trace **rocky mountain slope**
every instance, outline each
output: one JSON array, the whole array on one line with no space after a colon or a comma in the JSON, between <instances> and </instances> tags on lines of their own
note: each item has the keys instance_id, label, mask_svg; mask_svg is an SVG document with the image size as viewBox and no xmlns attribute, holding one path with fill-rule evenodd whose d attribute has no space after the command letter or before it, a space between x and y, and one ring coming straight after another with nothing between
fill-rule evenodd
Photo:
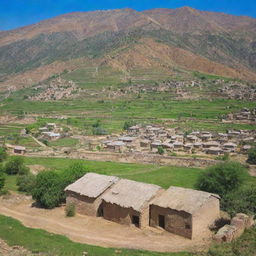
<instances>
[{"instance_id":1,"label":"rocky mountain slope","mask_svg":"<svg viewBox=\"0 0 256 256\"><path fill-rule=\"evenodd\" d=\"M241 17L218 13L200 11L187 7L176 9L156 9L140 12L130 9L72 13L60 16L29 26L9 31L0 31L0 89L5 89L13 86L17 88L29 86L61 72L79 69L81 62L95 63L95 65L112 67L113 72L119 71L123 73L125 78L132 79L132 69L141 70L142 74L144 69L159 69L171 76L190 73L194 71L247 80L256 80L256 19L248 17Z\"/></svg>"}]
</instances>

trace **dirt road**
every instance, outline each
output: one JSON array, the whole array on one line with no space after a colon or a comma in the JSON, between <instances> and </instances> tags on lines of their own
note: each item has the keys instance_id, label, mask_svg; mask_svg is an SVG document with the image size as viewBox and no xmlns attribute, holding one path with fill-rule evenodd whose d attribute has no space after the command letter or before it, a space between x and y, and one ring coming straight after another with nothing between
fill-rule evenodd
<instances>
[{"instance_id":1,"label":"dirt road","mask_svg":"<svg viewBox=\"0 0 256 256\"><path fill-rule=\"evenodd\" d=\"M41 228L53 233L64 235L77 242L106 247L138 249L165 252L192 251L199 251L205 249L210 243L209 233L205 235L206 239L204 240L189 240L158 229L149 228L141 230L135 227L124 226L119 224L108 221L102 218L98 218L79 215L71 218L64 217L64 207L56 208L52 210L39 209L31 206L33 201L29 197L13 195L8 199L0 199L0 214L12 217L21 221L25 226L35 228Z\"/></svg>"}]
</instances>

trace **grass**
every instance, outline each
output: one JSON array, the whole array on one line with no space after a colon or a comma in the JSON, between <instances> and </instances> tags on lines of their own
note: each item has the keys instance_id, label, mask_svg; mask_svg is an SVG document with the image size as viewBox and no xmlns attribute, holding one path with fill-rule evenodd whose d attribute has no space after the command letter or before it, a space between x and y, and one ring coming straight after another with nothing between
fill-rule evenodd
<instances>
[{"instance_id":1,"label":"grass","mask_svg":"<svg viewBox=\"0 0 256 256\"><path fill-rule=\"evenodd\" d=\"M132 164L112 162L104 162L90 161L70 159L54 158L38 158L26 157L24 162L28 165L39 164L51 169L63 169L67 168L71 164L77 162L82 162L87 167L88 171L90 171L102 174L119 176L120 177L142 182L155 184L160 186L167 189L170 185L191 188L195 188L195 184L197 179L204 170L196 168L177 167L171 166L162 166L146 164Z\"/></svg>"},{"instance_id":2,"label":"grass","mask_svg":"<svg viewBox=\"0 0 256 256\"><path fill-rule=\"evenodd\" d=\"M188 253L159 253L133 250L121 249L105 248L94 246L73 242L64 236L52 234L43 230L39 229L34 229L25 227L18 221L11 218L0 215L0 237L5 240L6 240L8 244L12 246L17 245L23 246L33 253L45 253L46 255L63 256L82 256L83 252L88 252L88 255L93 256L110 256L114 255L127 256L159 256L163 255L176 256L191 256L194 254Z\"/></svg>"},{"instance_id":3,"label":"grass","mask_svg":"<svg viewBox=\"0 0 256 256\"><path fill-rule=\"evenodd\" d=\"M17 188L16 182L17 176L15 175L6 175L5 184L4 188L9 191L9 190L11 191L15 191L17 192L18 190L18 186Z\"/></svg>"},{"instance_id":4,"label":"grass","mask_svg":"<svg viewBox=\"0 0 256 256\"><path fill-rule=\"evenodd\" d=\"M79 141L78 139L70 138L63 138L56 141L53 141L49 143L49 146L67 147L69 147L77 145L77 144Z\"/></svg>"},{"instance_id":5,"label":"grass","mask_svg":"<svg viewBox=\"0 0 256 256\"><path fill-rule=\"evenodd\" d=\"M233 242L215 245L211 246L208 252L196 253L183 252L177 253L161 253L145 251L123 249L105 248L73 242L64 236L50 233L40 229L34 229L25 227L18 221L12 218L0 215L0 238L5 240L11 246L18 245L26 248L33 253L43 253L47 255L62 256L81 256L83 252L87 252L89 256L111 256L115 255L126 256L255 256L256 246L256 229L255 227L250 230L247 230L240 238Z\"/></svg>"}]
</instances>

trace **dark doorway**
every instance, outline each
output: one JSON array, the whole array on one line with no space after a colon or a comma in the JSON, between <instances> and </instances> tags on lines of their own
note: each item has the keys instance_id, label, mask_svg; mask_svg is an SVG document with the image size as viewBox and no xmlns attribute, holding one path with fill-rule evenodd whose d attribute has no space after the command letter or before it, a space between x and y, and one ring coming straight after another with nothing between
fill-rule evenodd
<instances>
[{"instance_id":1,"label":"dark doorway","mask_svg":"<svg viewBox=\"0 0 256 256\"><path fill-rule=\"evenodd\" d=\"M158 218L158 224L161 228L165 229L165 216L163 215L159 215Z\"/></svg>"},{"instance_id":2,"label":"dark doorway","mask_svg":"<svg viewBox=\"0 0 256 256\"><path fill-rule=\"evenodd\" d=\"M104 212L103 207L101 204L98 209L97 216L100 217L104 217Z\"/></svg>"},{"instance_id":3,"label":"dark doorway","mask_svg":"<svg viewBox=\"0 0 256 256\"><path fill-rule=\"evenodd\" d=\"M137 216L133 215L132 218L132 224L133 224L137 227L139 227L139 216Z\"/></svg>"}]
</instances>

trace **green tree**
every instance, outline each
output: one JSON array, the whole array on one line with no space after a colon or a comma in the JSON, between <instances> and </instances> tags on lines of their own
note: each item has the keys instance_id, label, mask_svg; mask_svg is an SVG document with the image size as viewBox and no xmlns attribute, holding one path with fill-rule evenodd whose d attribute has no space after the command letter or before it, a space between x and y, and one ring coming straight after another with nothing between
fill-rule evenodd
<instances>
[{"instance_id":1,"label":"green tree","mask_svg":"<svg viewBox=\"0 0 256 256\"><path fill-rule=\"evenodd\" d=\"M29 168L25 166L23 157L15 156L8 161L5 166L5 172L9 175L17 175L15 174L23 175L28 173L29 172Z\"/></svg>"},{"instance_id":2,"label":"green tree","mask_svg":"<svg viewBox=\"0 0 256 256\"><path fill-rule=\"evenodd\" d=\"M36 176L30 173L26 174L28 175L19 175L17 178L17 182L18 190L22 192L31 193L34 188L35 188L36 180Z\"/></svg>"},{"instance_id":3,"label":"green tree","mask_svg":"<svg viewBox=\"0 0 256 256\"><path fill-rule=\"evenodd\" d=\"M5 149L1 147L0 150L0 162L4 162L2 161L6 160L7 156L6 150Z\"/></svg>"},{"instance_id":4,"label":"green tree","mask_svg":"<svg viewBox=\"0 0 256 256\"><path fill-rule=\"evenodd\" d=\"M158 146L157 150L158 154L163 155L164 153L164 148L162 146Z\"/></svg>"},{"instance_id":5,"label":"green tree","mask_svg":"<svg viewBox=\"0 0 256 256\"><path fill-rule=\"evenodd\" d=\"M33 199L37 202L39 206L49 209L51 209L58 206L61 202L61 196L62 192L61 187L61 176L55 171L46 171L38 174L36 178L35 185L34 190L33 188L32 195Z\"/></svg>"},{"instance_id":6,"label":"green tree","mask_svg":"<svg viewBox=\"0 0 256 256\"><path fill-rule=\"evenodd\" d=\"M235 162L224 162L208 168L205 173L201 176L199 178L197 182L196 187L201 190L213 193L217 193L221 196L223 196L228 193L236 190L242 185L244 177L246 173L246 169L239 163Z\"/></svg>"},{"instance_id":7,"label":"green tree","mask_svg":"<svg viewBox=\"0 0 256 256\"><path fill-rule=\"evenodd\" d=\"M4 173L0 171L0 192L2 190L5 184L5 177Z\"/></svg>"},{"instance_id":8,"label":"green tree","mask_svg":"<svg viewBox=\"0 0 256 256\"><path fill-rule=\"evenodd\" d=\"M232 216L236 215L235 214L240 212L251 215L255 215L256 213L256 187L252 186L251 187L247 187L224 195L221 201L221 208Z\"/></svg>"},{"instance_id":9,"label":"green tree","mask_svg":"<svg viewBox=\"0 0 256 256\"><path fill-rule=\"evenodd\" d=\"M124 123L123 130L127 130L131 127L137 124L136 123L136 122L132 120L128 120L130 121L125 121Z\"/></svg>"},{"instance_id":10,"label":"green tree","mask_svg":"<svg viewBox=\"0 0 256 256\"><path fill-rule=\"evenodd\" d=\"M256 147L253 148L249 151L248 156L247 162L251 164L256 164Z\"/></svg>"}]
</instances>

